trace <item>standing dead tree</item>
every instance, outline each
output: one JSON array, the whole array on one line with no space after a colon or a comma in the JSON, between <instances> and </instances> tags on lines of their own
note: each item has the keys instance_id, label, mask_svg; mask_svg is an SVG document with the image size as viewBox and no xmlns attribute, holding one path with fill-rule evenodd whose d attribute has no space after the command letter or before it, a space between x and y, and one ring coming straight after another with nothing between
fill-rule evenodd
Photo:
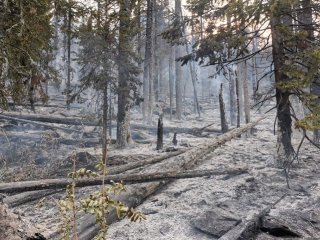
<instances>
[{"instance_id":1,"label":"standing dead tree","mask_svg":"<svg viewBox=\"0 0 320 240\"><path fill-rule=\"evenodd\" d=\"M155 149L159 150L163 148L163 121L162 116L160 116L158 122L157 138L157 148Z\"/></svg>"}]
</instances>

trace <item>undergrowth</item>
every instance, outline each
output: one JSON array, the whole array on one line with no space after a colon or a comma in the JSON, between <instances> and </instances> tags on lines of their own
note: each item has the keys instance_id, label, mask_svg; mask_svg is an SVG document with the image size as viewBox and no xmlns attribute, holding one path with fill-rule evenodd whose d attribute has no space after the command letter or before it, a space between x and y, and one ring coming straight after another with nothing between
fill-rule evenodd
<instances>
[{"instance_id":1,"label":"undergrowth","mask_svg":"<svg viewBox=\"0 0 320 240\"><path fill-rule=\"evenodd\" d=\"M76 159L74 153L73 162L73 170L68 176L73 180L66 188L66 194L65 198L59 201L59 209L63 223L61 229L62 234L61 237L62 240L79 240L77 225L77 216L81 211L94 215L97 223L99 225L100 229L95 239L100 240L105 240L107 235L108 228L107 217L112 211L116 211L118 219L126 217L132 221L137 222L147 218L140 212L128 207L121 202L112 198L127 190L122 182L118 183L112 181L110 185L106 185L104 180L107 173L105 161L101 160L96 167L98 172L95 172L82 168L76 171ZM98 177L102 178L102 185L98 191L92 192L88 196L78 199L76 197L75 191L77 182L79 179L88 178L96 178Z\"/></svg>"}]
</instances>

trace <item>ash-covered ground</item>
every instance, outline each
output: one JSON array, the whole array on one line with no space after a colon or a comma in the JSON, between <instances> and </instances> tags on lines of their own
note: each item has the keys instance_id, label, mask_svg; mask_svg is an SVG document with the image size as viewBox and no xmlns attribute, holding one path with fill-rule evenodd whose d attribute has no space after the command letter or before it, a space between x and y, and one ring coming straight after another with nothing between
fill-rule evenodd
<instances>
[{"instance_id":1,"label":"ash-covered ground","mask_svg":"<svg viewBox=\"0 0 320 240\"><path fill-rule=\"evenodd\" d=\"M220 170L232 168L247 168L249 173L233 176L216 176L176 180L147 198L138 208L148 219L139 223L132 223L125 219L109 226L108 239L147 239L218 239L229 230L240 224L252 219L263 210L271 207L264 225L256 239L320 239L320 221L319 150L306 141L301 147L299 161L295 162L289 173L289 182L291 189L287 188L286 178L282 170L275 167L276 139L274 132L275 110L267 113L267 118L257 125L250 136L243 135L227 143L204 157L205 161L196 169L207 169ZM1 156L5 164L1 176L4 181L15 181L66 176L71 170L70 156L80 152L87 153L78 166L94 166L102 156L99 141L101 129L92 127L80 126L73 127L77 132L68 132L57 129L49 129L17 122L2 121L4 128L1 139ZM41 205L38 200L12 209L33 225L37 230L45 235L57 230L61 222L56 201L64 196L62 192L41 199ZM109 164L113 166L149 158L163 153L156 151L156 137L153 131L141 130L133 130L136 143L124 150L116 149L114 145L109 145ZM182 121L170 120L168 116L164 116L164 127L195 128L199 129L210 124L210 129L220 129L219 111L208 106L200 118L194 114L187 115ZM212 131L199 136L188 134L178 134L178 148L188 149L202 144L219 133ZM70 112L53 109L51 114L73 116L82 114L76 110ZM164 142L165 148L172 146L173 131L164 133ZM143 124L141 115L134 111L131 122ZM295 129L294 136L294 146L298 147L302 134ZM78 195L89 194L95 187L80 189ZM147 169L149 173L161 166L165 170L165 163L160 163ZM39 108L37 114L49 114L48 108ZM257 119L263 115L252 110L252 120ZM143 168L131 172L139 173ZM155 117L153 124L155 127L157 122Z\"/></svg>"}]
</instances>

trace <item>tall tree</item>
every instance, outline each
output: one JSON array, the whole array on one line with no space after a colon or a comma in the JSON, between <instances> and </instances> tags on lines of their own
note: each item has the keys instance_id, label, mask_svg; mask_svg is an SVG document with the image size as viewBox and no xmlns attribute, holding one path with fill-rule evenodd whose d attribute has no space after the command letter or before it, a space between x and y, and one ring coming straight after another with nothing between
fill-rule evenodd
<instances>
[{"instance_id":1,"label":"tall tree","mask_svg":"<svg viewBox=\"0 0 320 240\"><path fill-rule=\"evenodd\" d=\"M180 62L176 61L175 68L176 76L175 80L176 100L176 118L181 120L182 116L182 84L183 86L182 79L182 67ZM181 0L175 0L175 15L177 23L176 23L179 27L180 25L180 21L182 21L182 15ZM177 58L182 56L182 47L178 44L175 48L175 57ZM180 29L180 31L179 36L182 37L182 29Z\"/></svg>"},{"instance_id":2,"label":"tall tree","mask_svg":"<svg viewBox=\"0 0 320 240\"><path fill-rule=\"evenodd\" d=\"M289 22L282 16L282 11L284 11L288 14L291 8L289 4L286 4L283 8L278 1L273 0L271 3L275 10L271 11L270 22L272 38L272 52L274 64L275 78L275 83L277 84L276 91L277 110L278 126L278 145L277 149L278 157L278 166L285 166L289 161L290 163L293 153L294 153L291 141L292 129L292 124L290 104L290 92L278 86L282 84L282 83L290 81L289 77L287 75L283 70L284 64L286 59L285 52L285 39L284 32L280 29L284 27L289 27Z\"/></svg>"},{"instance_id":3,"label":"tall tree","mask_svg":"<svg viewBox=\"0 0 320 240\"><path fill-rule=\"evenodd\" d=\"M135 27L136 21L132 21L131 16L133 10L135 6L135 2L132 0L119 0L119 35L118 56L117 60L118 70L118 86L117 90L118 94L118 102L117 125L117 143L118 147L122 148L127 146L131 142L130 125L130 113L132 96L130 95L131 91L133 95L137 93L137 87L138 81L136 77L140 72L134 64L134 59L135 57L132 51L133 49L132 43L134 37L137 33L137 28Z\"/></svg>"},{"instance_id":4,"label":"tall tree","mask_svg":"<svg viewBox=\"0 0 320 240\"><path fill-rule=\"evenodd\" d=\"M71 83L71 70L72 72L71 65L71 49L72 31L73 15L72 8L73 2L72 0L68 0L67 15L66 20L67 24L66 34L67 32L67 42L66 46L67 56L67 72L66 91L66 96L67 100L66 101L67 108L69 111L70 107L70 103Z\"/></svg>"},{"instance_id":5,"label":"tall tree","mask_svg":"<svg viewBox=\"0 0 320 240\"><path fill-rule=\"evenodd\" d=\"M169 71L169 95L170 113L170 120L172 119L173 111L173 101L174 83L175 82L174 78L175 74L174 76L174 54L173 47L170 47L171 50L169 54L169 67L168 65Z\"/></svg>"},{"instance_id":6,"label":"tall tree","mask_svg":"<svg viewBox=\"0 0 320 240\"><path fill-rule=\"evenodd\" d=\"M298 17L298 25L299 23L303 26L297 29L303 33L306 33L306 40L309 42L314 42L315 39L314 34L315 36L315 31L313 19L312 1L310 0L302 0L300 4L300 10L298 10L297 19ZM320 78L317 76L312 82L310 91L314 98L314 104L313 108L316 108L319 115L320 97ZM320 137L319 126L315 127L314 126L313 132L314 130L314 135L313 139L315 143L319 144L320 142ZM303 46L303 45L299 47L304 49L308 46Z\"/></svg>"},{"instance_id":7,"label":"tall tree","mask_svg":"<svg viewBox=\"0 0 320 240\"><path fill-rule=\"evenodd\" d=\"M143 85L143 94L144 98L143 107L143 117L145 121L148 117L148 120L151 120L151 107L153 95L153 60L153 54L152 56L153 48L153 20L154 8L154 4L153 0L147 0L147 17L146 30L145 53L144 62Z\"/></svg>"}]
</instances>

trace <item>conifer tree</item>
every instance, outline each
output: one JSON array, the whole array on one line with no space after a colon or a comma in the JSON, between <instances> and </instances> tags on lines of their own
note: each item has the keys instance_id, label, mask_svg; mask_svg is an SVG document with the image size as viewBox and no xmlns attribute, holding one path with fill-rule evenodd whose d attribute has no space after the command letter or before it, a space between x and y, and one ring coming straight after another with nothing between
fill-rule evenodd
<instances>
[{"instance_id":1,"label":"conifer tree","mask_svg":"<svg viewBox=\"0 0 320 240\"><path fill-rule=\"evenodd\" d=\"M45 99L45 92L42 87L42 83L46 80L44 76L46 71L45 66L41 64L41 60L50 50L50 40L52 36L51 20L51 10L53 6L51 0L35 1L9 0L0 2L0 93L0 102L2 107L6 107L8 99L12 99L16 103L20 103L29 98L31 106L33 108L33 94L36 88Z\"/></svg>"},{"instance_id":2,"label":"conifer tree","mask_svg":"<svg viewBox=\"0 0 320 240\"><path fill-rule=\"evenodd\" d=\"M186 20L185 24L200 25L199 17L203 18L205 29L201 39L194 44L192 53L180 58L183 64L194 59L203 65L216 65L219 71L223 71L231 64L247 60L262 52L270 52L273 58L273 71L275 82L275 91L278 125L278 165L286 169L297 156L291 142L293 118L295 118L292 108L290 96L296 95L312 113L304 119L297 119L296 126L304 129L313 130L319 128L319 108L314 100L318 97L305 92L306 87L316 83L319 75L319 44L317 39L308 38L307 30L317 25L313 20L319 12L319 3L315 1L305 1L305 6L296 0L280 1L275 0L265 1L251 1L235 0L210 2L202 0L189 0L187 8L192 12L192 17ZM176 26L172 26L164 35L170 39L179 38ZM251 47L253 40L260 42L259 50L253 52ZM304 17L309 17L309 22L305 23L297 18L301 12L305 12ZM312 10L311 16L306 16L306 9Z\"/></svg>"}]
</instances>

